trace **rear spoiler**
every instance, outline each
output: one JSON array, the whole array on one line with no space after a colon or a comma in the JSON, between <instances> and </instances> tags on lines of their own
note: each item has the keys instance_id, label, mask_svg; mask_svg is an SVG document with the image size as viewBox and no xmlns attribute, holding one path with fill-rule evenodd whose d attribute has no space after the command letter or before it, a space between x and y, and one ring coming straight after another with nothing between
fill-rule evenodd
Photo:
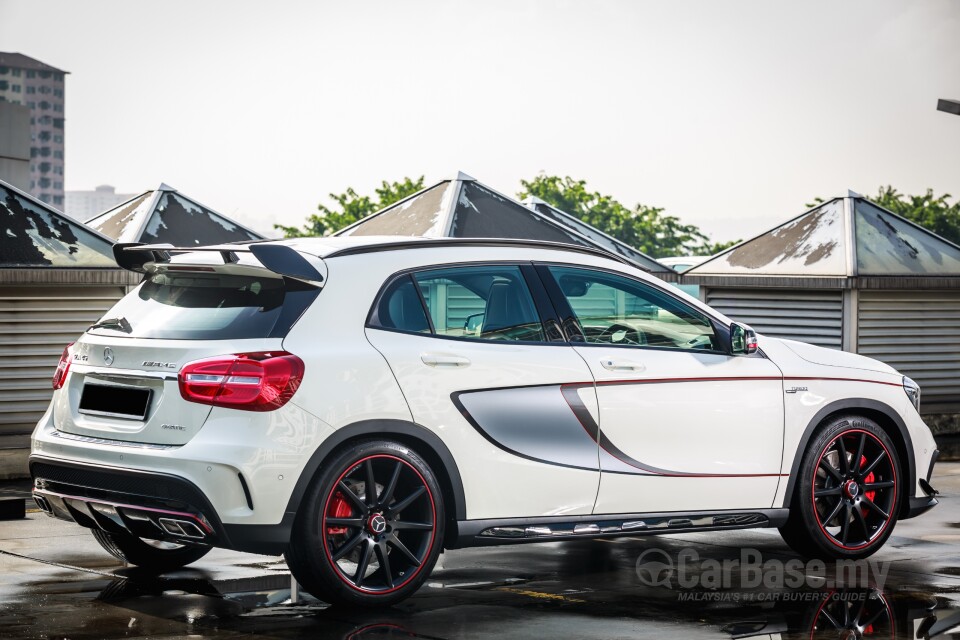
<instances>
[{"instance_id":1,"label":"rear spoiler","mask_svg":"<svg viewBox=\"0 0 960 640\"><path fill-rule=\"evenodd\" d=\"M114 257L120 268L140 273L146 273L145 264L150 263L169 263L173 254L200 252L215 252L220 254L225 265L239 262L238 252L250 253L267 269L279 275L314 284L323 283L324 277L301 253L288 245L270 244L221 245L197 247L175 247L169 244L118 243L113 246Z\"/></svg>"}]
</instances>

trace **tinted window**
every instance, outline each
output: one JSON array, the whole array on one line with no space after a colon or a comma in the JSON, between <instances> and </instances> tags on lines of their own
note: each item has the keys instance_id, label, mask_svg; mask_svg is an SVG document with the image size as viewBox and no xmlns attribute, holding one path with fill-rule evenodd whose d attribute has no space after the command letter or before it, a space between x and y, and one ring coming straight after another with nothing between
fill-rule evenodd
<instances>
[{"instance_id":1,"label":"tinted window","mask_svg":"<svg viewBox=\"0 0 960 640\"><path fill-rule=\"evenodd\" d=\"M704 315L666 294L629 278L592 270L562 267L549 267L551 272L578 320L587 343L691 349L720 350L712 325Z\"/></svg>"},{"instance_id":2,"label":"tinted window","mask_svg":"<svg viewBox=\"0 0 960 640\"><path fill-rule=\"evenodd\" d=\"M410 276L406 276L391 283L379 301L374 321L375 325L385 328L405 331L430 333L430 327L420 297Z\"/></svg>"},{"instance_id":3,"label":"tinted window","mask_svg":"<svg viewBox=\"0 0 960 640\"><path fill-rule=\"evenodd\" d=\"M225 339L282 337L317 295L316 289L281 279L198 272L153 274L133 292L119 301L103 318L125 320L131 330L121 332L112 327L95 328L91 332L133 337L167 339Z\"/></svg>"},{"instance_id":4,"label":"tinted window","mask_svg":"<svg viewBox=\"0 0 960 640\"><path fill-rule=\"evenodd\" d=\"M484 266L480 267L464 267L426 271L413 276L425 300L436 334L442 336L504 341L543 341L544 333L530 293L518 266Z\"/></svg>"}]
</instances>

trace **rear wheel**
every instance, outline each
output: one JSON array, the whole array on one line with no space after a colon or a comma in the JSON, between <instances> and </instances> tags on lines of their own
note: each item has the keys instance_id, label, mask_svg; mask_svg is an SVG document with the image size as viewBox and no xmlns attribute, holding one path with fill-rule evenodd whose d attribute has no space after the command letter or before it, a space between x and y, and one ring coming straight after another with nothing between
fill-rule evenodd
<instances>
[{"instance_id":1,"label":"rear wheel","mask_svg":"<svg viewBox=\"0 0 960 640\"><path fill-rule=\"evenodd\" d=\"M421 457L401 443L377 440L357 443L334 458L315 479L304 498L286 558L292 573L305 589L320 599L337 604L387 606L412 595L429 575L441 551L444 528L444 513L440 490L434 473Z\"/></svg>"},{"instance_id":2,"label":"rear wheel","mask_svg":"<svg viewBox=\"0 0 960 640\"><path fill-rule=\"evenodd\" d=\"M92 530L93 536L104 549L118 559L149 571L158 572L174 570L195 562L210 552L210 546L187 545L142 539L130 534L109 533L98 530Z\"/></svg>"},{"instance_id":3,"label":"rear wheel","mask_svg":"<svg viewBox=\"0 0 960 640\"><path fill-rule=\"evenodd\" d=\"M874 421L861 417L846 416L834 419L823 427L815 437L802 461L788 521L780 530L785 542L805 556L831 558L865 558L879 549L890 536L896 521L901 499L899 482L900 466L895 447L887 434Z\"/></svg>"}]
</instances>

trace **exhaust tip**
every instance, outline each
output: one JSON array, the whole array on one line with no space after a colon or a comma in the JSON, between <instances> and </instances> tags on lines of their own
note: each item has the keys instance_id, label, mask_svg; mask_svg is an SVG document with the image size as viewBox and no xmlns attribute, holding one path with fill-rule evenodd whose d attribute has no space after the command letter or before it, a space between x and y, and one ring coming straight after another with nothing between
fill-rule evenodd
<instances>
[{"instance_id":1,"label":"exhaust tip","mask_svg":"<svg viewBox=\"0 0 960 640\"><path fill-rule=\"evenodd\" d=\"M48 514L52 513L52 509L49 503L44 496L37 495L33 496L34 501L39 509L44 512Z\"/></svg>"},{"instance_id":2,"label":"exhaust tip","mask_svg":"<svg viewBox=\"0 0 960 640\"><path fill-rule=\"evenodd\" d=\"M168 518L159 518L158 522L165 532L174 536L195 539L201 539L205 537L204 532L194 523L190 521Z\"/></svg>"}]
</instances>

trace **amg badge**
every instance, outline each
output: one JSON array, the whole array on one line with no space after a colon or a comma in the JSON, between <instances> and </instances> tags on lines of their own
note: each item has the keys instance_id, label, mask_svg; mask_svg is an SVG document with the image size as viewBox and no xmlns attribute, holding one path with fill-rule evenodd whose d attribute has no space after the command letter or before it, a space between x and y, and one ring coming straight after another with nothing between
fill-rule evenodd
<instances>
[{"instance_id":1,"label":"amg badge","mask_svg":"<svg viewBox=\"0 0 960 640\"><path fill-rule=\"evenodd\" d=\"M148 367L166 368L173 369L177 369L177 363L168 363L152 361L144 361L141 366Z\"/></svg>"}]
</instances>

